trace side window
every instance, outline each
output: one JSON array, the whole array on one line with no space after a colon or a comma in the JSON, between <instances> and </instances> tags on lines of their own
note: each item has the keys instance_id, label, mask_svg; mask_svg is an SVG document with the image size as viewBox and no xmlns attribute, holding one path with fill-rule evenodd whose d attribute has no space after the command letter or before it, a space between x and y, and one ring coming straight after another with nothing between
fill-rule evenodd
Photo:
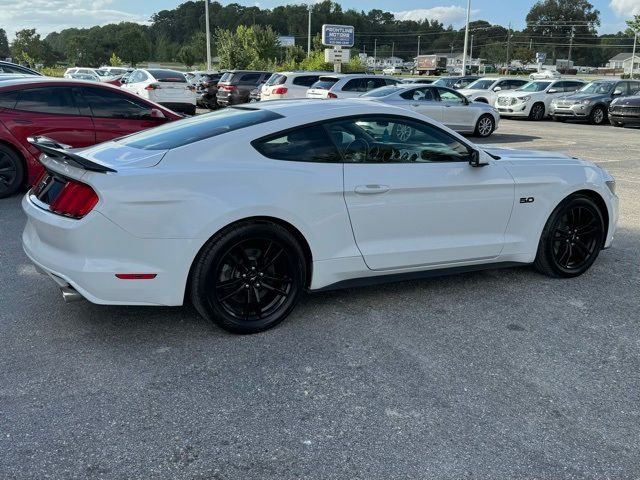
<instances>
[{"instance_id":1,"label":"side window","mask_svg":"<svg viewBox=\"0 0 640 480\"><path fill-rule=\"evenodd\" d=\"M630 82L630 92L631 94L640 95L640 82Z\"/></svg>"},{"instance_id":2,"label":"side window","mask_svg":"<svg viewBox=\"0 0 640 480\"><path fill-rule=\"evenodd\" d=\"M83 88L82 92L91 109L94 117L107 118L136 119L143 118L149 116L151 112L150 108L131 99L128 95L122 94L99 88Z\"/></svg>"},{"instance_id":3,"label":"side window","mask_svg":"<svg viewBox=\"0 0 640 480\"><path fill-rule=\"evenodd\" d=\"M17 104L15 109L34 112L57 114L74 115L80 115L79 109L74 100L72 89L65 87L50 87L46 88L38 88L21 90Z\"/></svg>"},{"instance_id":4,"label":"side window","mask_svg":"<svg viewBox=\"0 0 640 480\"><path fill-rule=\"evenodd\" d=\"M145 81L148 77L145 73L139 70L137 70L133 72L129 78L127 83L136 83L140 82Z\"/></svg>"},{"instance_id":5,"label":"side window","mask_svg":"<svg viewBox=\"0 0 640 480\"><path fill-rule=\"evenodd\" d=\"M614 89L614 93L615 91L619 91L623 92L620 94L623 96L628 94L628 82L619 82L615 85Z\"/></svg>"},{"instance_id":6,"label":"side window","mask_svg":"<svg viewBox=\"0 0 640 480\"><path fill-rule=\"evenodd\" d=\"M434 101L433 93L431 88L427 88L423 87L423 88L412 89L406 92L403 92L400 96L406 100L419 101Z\"/></svg>"},{"instance_id":7,"label":"side window","mask_svg":"<svg viewBox=\"0 0 640 480\"><path fill-rule=\"evenodd\" d=\"M359 78L349 80L342 88L343 91L364 92L366 91L365 79Z\"/></svg>"},{"instance_id":8,"label":"side window","mask_svg":"<svg viewBox=\"0 0 640 480\"><path fill-rule=\"evenodd\" d=\"M242 75L239 81L239 83L244 84L256 84L262 75L258 73L252 73L250 74L246 74Z\"/></svg>"},{"instance_id":9,"label":"side window","mask_svg":"<svg viewBox=\"0 0 640 480\"><path fill-rule=\"evenodd\" d=\"M447 133L432 126L403 117L376 117L372 116L350 119L329 123L327 127L332 137L337 141L345 162L356 163L427 163L469 161L469 148Z\"/></svg>"},{"instance_id":10,"label":"side window","mask_svg":"<svg viewBox=\"0 0 640 480\"><path fill-rule=\"evenodd\" d=\"M11 91L3 93L0 93L0 108L14 109L19 95L19 91L15 91Z\"/></svg>"},{"instance_id":11,"label":"side window","mask_svg":"<svg viewBox=\"0 0 640 480\"><path fill-rule=\"evenodd\" d=\"M564 89L565 92L574 92L583 86L585 84L578 82L572 81L569 81L565 82L566 86Z\"/></svg>"},{"instance_id":12,"label":"side window","mask_svg":"<svg viewBox=\"0 0 640 480\"><path fill-rule=\"evenodd\" d=\"M280 160L304 162L328 163L341 162L340 156L323 125L315 125L290 131L282 135L272 136L265 140L259 140L252 143L257 150L263 155L269 158Z\"/></svg>"},{"instance_id":13,"label":"side window","mask_svg":"<svg viewBox=\"0 0 640 480\"><path fill-rule=\"evenodd\" d=\"M504 80L499 82L492 88L492 90L496 88L494 87L500 87L502 91L503 90L507 90L512 89L508 80Z\"/></svg>"},{"instance_id":14,"label":"side window","mask_svg":"<svg viewBox=\"0 0 640 480\"><path fill-rule=\"evenodd\" d=\"M302 86L307 87L311 87L314 83L318 81L319 77L318 75L313 75L309 76L304 76L298 77L293 80L293 84Z\"/></svg>"},{"instance_id":15,"label":"side window","mask_svg":"<svg viewBox=\"0 0 640 480\"><path fill-rule=\"evenodd\" d=\"M452 104L463 104L464 100L461 95L451 91L442 88L438 88L438 93L441 101L445 103Z\"/></svg>"},{"instance_id":16,"label":"side window","mask_svg":"<svg viewBox=\"0 0 640 480\"><path fill-rule=\"evenodd\" d=\"M319 76L315 75L316 76L301 76L294 78L292 82L293 84L298 86L309 87L318 80Z\"/></svg>"},{"instance_id":17,"label":"side window","mask_svg":"<svg viewBox=\"0 0 640 480\"><path fill-rule=\"evenodd\" d=\"M387 84L385 79L377 78L373 78L371 79L365 79L366 81L366 90L367 92L374 89L381 87L388 85Z\"/></svg>"}]
</instances>

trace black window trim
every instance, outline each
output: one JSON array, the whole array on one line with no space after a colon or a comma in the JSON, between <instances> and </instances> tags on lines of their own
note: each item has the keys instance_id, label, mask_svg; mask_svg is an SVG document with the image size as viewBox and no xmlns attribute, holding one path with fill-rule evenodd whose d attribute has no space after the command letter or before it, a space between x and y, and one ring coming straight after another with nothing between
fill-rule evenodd
<instances>
[{"instance_id":1,"label":"black window trim","mask_svg":"<svg viewBox=\"0 0 640 480\"><path fill-rule=\"evenodd\" d=\"M375 162L347 162L343 154L333 138L327 130L326 124L367 117L384 118L405 120L423 125L434 129L455 140L465 146L470 154L474 151L480 151L471 144L461 140L453 136L445 130L437 126L427 122L410 117L394 114L361 114L357 115L350 115L338 118L327 119L294 126L283 130L254 139L249 143L258 153L264 157L272 160L299 163L326 163L331 164L335 163L350 164L364 164L368 165L379 164L388 164L399 165L404 163L409 164L419 164L424 165L435 164L454 163L456 164L468 162L468 160L429 162L412 162L394 163L381 161ZM299 130L321 124L339 155L340 160L335 162L319 162L300 160L287 160L269 157L261 152L257 144L279 138L293 131Z\"/></svg>"}]
</instances>

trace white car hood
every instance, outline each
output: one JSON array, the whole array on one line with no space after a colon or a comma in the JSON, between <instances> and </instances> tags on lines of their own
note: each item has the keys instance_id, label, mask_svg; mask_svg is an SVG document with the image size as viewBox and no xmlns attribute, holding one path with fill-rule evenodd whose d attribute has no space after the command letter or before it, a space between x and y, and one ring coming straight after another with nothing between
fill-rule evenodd
<instances>
[{"instance_id":1,"label":"white car hood","mask_svg":"<svg viewBox=\"0 0 640 480\"><path fill-rule=\"evenodd\" d=\"M492 90L488 89L484 90L485 89L459 89L458 92L468 97L469 96L480 94L492 93Z\"/></svg>"},{"instance_id":2,"label":"white car hood","mask_svg":"<svg viewBox=\"0 0 640 480\"><path fill-rule=\"evenodd\" d=\"M499 162L508 162L514 164L526 164L526 163L538 165L560 164L567 165L594 166L592 162L569 156L561 153L548 151L526 150L503 148L483 148L484 151L492 155L500 157Z\"/></svg>"}]
</instances>

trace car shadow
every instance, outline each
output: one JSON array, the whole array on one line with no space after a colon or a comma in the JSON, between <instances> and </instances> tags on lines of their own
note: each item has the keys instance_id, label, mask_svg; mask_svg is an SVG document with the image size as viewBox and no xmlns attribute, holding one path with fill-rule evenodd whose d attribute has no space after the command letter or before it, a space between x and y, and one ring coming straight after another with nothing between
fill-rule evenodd
<instances>
[{"instance_id":1,"label":"car shadow","mask_svg":"<svg viewBox=\"0 0 640 480\"><path fill-rule=\"evenodd\" d=\"M541 139L542 138L538 136L517 134L509 134L495 133L487 138L473 138L474 143L479 144L499 144L518 143L529 142Z\"/></svg>"}]
</instances>

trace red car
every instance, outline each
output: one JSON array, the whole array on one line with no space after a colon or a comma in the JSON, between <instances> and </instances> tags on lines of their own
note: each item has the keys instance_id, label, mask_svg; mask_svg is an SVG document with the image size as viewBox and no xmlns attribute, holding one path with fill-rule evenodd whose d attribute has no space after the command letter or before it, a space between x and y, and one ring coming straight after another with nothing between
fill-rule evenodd
<instances>
[{"instance_id":1,"label":"red car","mask_svg":"<svg viewBox=\"0 0 640 480\"><path fill-rule=\"evenodd\" d=\"M166 108L110 85L101 83L43 77L23 78L0 81L0 198L8 197L24 187L31 185L43 170L37 159L40 152L26 141L29 136L41 135L75 148L89 146L184 117Z\"/></svg>"}]
</instances>

